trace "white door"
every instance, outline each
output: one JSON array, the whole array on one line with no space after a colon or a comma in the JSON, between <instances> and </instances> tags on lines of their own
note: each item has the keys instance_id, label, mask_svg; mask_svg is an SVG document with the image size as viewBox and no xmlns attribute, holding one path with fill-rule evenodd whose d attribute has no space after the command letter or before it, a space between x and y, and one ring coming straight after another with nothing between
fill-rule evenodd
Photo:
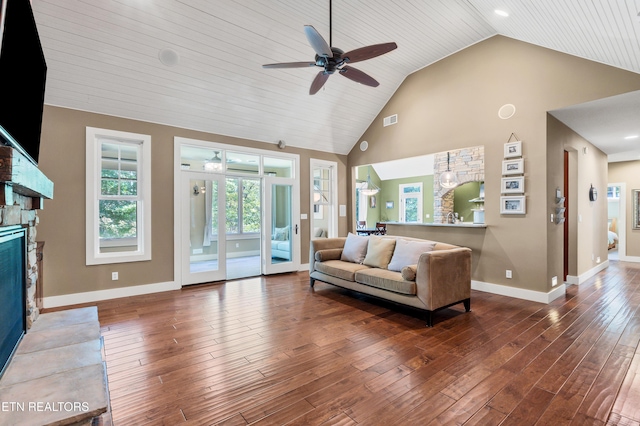
<instances>
[{"instance_id":1,"label":"white door","mask_svg":"<svg viewBox=\"0 0 640 426\"><path fill-rule=\"evenodd\" d=\"M293 179L288 179L265 177L264 186L264 217L263 226L265 230L263 252L263 274L269 274L298 271L300 264L299 183Z\"/></svg>"},{"instance_id":2,"label":"white door","mask_svg":"<svg viewBox=\"0 0 640 426\"><path fill-rule=\"evenodd\" d=\"M224 176L206 173L190 172L182 172L181 181L181 241L182 285L224 280L226 276L226 256L225 252L226 238L224 217L225 205L225 187Z\"/></svg>"}]
</instances>

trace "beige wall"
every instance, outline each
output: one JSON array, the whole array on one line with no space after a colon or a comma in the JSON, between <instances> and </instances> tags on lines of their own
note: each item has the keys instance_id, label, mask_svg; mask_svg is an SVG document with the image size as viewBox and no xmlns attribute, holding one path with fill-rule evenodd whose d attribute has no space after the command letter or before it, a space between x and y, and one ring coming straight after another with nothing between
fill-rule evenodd
<instances>
[{"instance_id":1,"label":"beige wall","mask_svg":"<svg viewBox=\"0 0 640 426\"><path fill-rule=\"evenodd\" d=\"M625 223L626 256L636 257L640 257L640 230L634 230L632 226L633 220L633 208L632 189L640 189L640 161L633 161L631 162L620 162L610 163L608 171L608 183L626 183L626 205L625 212L626 216Z\"/></svg>"},{"instance_id":2,"label":"beige wall","mask_svg":"<svg viewBox=\"0 0 640 426\"><path fill-rule=\"evenodd\" d=\"M556 205L555 192L558 187L569 202L566 216L569 225L569 275L577 277L598 266L600 257L600 263L607 260L607 201L606 197L607 179L607 155L549 114L547 139L548 169L547 190L549 194L548 201L548 215L555 213ZM549 220L547 226L548 250L548 278L556 276L561 280L563 276L563 251L564 229L563 225L557 225ZM565 194L563 189L564 175L563 161L565 149L569 156L569 168L568 172L570 181L569 194ZM592 184L597 189L599 196L595 202L589 201L589 190Z\"/></svg>"},{"instance_id":3,"label":"beige wall","mask_svg":"<svg viewBox=\"0 0 640 426\"><path fill-rule=\"evenodd\" d=\"M484 231L473 230L469 238L474 247L474 280L545 292L551 289L550 277L558 274L556 265L547 269L549 247L547 239L551 197L556 195L549 193L547 162L547 111L584 102L640 89L640 75L596 63L500 36L495 36L409 75L360 139L369 141L369 148L365 153L359 150L359 140L349 155L350 185L350 208L353 208L352 188L355 179L352 168L359 165L479 145L485 146L485 219L488 226ZM513 132L523 141L527 203L527 212L524 216L499 215L499 193L504 144ZM464 242L464 235L425 227L411 227L411 236L454 242ZM505 121L498 117L497 110L506 103L513 103L517 109L515 116ZM398 125L382 127L383 117L398 113ZM505 279L505 269L513 270L513 279Z\"/></svg>"},{"instance_id":4,"label":"beige wall","mask_svg":"<svg viewBox=\"0 0 640 426\"><path fill-rule=\"evenodd\" d=\"M277 151L277 145L182 129L168 126L49 106L45 106L43 122L40 161L41 170L55 183L54 199L45 202L45 208L40 213L40 224L38 228L38 240L46 241L44 268L45 273L44 296L46 297L147 284L172 282L174 278L173 263L173 158L174 136ZM87 126L152 135L152 261L90 266L85 266L85 130ZM310 215L309 172L310 157L338 162L338 204L347 204L346 183L346 156L289 147L284 152L300 154L301 212ZM309 220L301 220L301 260L303 264L308 262L309 242ZM340 235L347 233L347 217L340 217L338 227ZM119 271L119 281L111 281L111 271Z\"/></svg>"}]
</instances>

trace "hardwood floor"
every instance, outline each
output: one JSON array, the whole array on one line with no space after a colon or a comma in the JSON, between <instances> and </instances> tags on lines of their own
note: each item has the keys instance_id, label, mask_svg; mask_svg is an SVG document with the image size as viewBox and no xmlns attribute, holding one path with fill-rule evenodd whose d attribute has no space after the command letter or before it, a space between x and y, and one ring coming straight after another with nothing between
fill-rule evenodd
<instances>
[{"instance_id":1,"label":"hardwood floor","mask_svg":"<svg viewBox=\"0 0 640 426\"><path fill-rule=\"evenodd\" d=\"M613 262L610 267L581 286L570 286L566 296L547 305L473 291L470 314L461 305L438 312L432 329L415 312L360 296L320 282L311 291L306 273L279 275L218 284L196 286L172 292L126 298L97 303L105 346L114 425L201 425L290 424L375 425L476 424L533 425L640 425L640 265Z\"/></svg>"}]
</instances>

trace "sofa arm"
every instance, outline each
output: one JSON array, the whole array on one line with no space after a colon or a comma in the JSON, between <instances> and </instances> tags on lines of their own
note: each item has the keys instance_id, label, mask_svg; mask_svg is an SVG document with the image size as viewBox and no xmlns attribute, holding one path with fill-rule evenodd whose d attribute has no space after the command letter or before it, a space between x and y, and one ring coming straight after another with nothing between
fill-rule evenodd
<instances>
[{"instance_id":1,"label":"sofa arm","mask_svg":"<svg viewBox=\"0 0 640 426\"><path fill-rule=\"evenodd\" d=\"M310 242L309 269L310 273L315 270L315 266L316 252L322 250L343 249L347 237L339 237L335 238L312 239Z\"/></svg>"},{"instance_id":2,"label":"sofa arm","mask_svg":"<svg viewBox=\"0 0 640 426\"><path fill-rule=\"evenodd\" d=\"M471 248L456 248L426 252L421 255L417 264L416 277L417 297L426 305L428 310L433 310L459 302L470 298L471 286Z\"/></svg>"}]
</instances>

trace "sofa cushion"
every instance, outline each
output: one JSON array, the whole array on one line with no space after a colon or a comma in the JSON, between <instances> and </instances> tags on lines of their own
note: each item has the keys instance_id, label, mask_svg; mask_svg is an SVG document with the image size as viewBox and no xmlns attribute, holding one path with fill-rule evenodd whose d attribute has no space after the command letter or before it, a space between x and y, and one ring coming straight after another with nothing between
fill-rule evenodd
<instances>
[{"instance_id":1,"label":"sofa cushion","mask_svg":"<svg viewBox=\"0 0 640 426\"><path fill-rule=\"evenodd\" d=\"M358 263L359 264L363 263L366 254L369 238L364 236L360 236L350 233L348 233L341 256L341 260L348 262Z\"/></svg>"},{"instance_id":2,"label":"sofa cushion","mask_svg":"<svg viewBox=\"0 0 640 426\"><path fill-rule=\"evenodd\" d=\"M360 270L355 273L355 281L359 283L373 287L390 291L397 293L409 295L416 295L417 289L415 281L410 281L404 280L399 272L390 271L385 269L375 268Z\"/></svg>"},{"instance_id":3,"label":"sofa cushion","mask_svg":"<svg viewBox=\"0 0 640 426\"><path fill-rule=\"evenodd\" d=\"M369 237L367 251L363 263L368 266L386 269L389 262L391 260L396 242L394 238L386 238L374 236Z\"/></svg>"},{"instance_id":4,"label":"sofa cushion","mask_svg":"<svg viewBox=\"0 0 640 426\"><path fill-rule=\"evenodd\" d=\"M414 281L416 280L417 270L417 265L408 265L404 267L403 267L401 271L401 274L402 278L408 281Z\"/></svg>"},{"instance_id":5,"label":"sofa cushion","mask_svg":"<svg viewBox=\"0 0 640 426\"><path fill-rule=\"evenodd\" d=\"M395 250L387 268L390 270L400 272L404 266L417 264L420 256L424 252L433 251L436 243L432 241L424 240L426 241L415 241L398 238L396 242Z\"/></svg>"},{"instance_id":6,"label":"sofa cushion","mask_svg":"<svg viewBox=\"0 0 640 426\"><path fill-rule=\"evenodd\" d=\"M343 249L339 248L330 249L318 250L315 254L315 258L314 256L315 261L321 262L331 260L340 260Z\"/></svg>"},{"instance_id":7,"label":"sofa cushion","mask_svg":"<svg viewBox=\"0 0 640 426\"><path fill-rule=\"evenodd\" d=\"M368 266L356 263L342 261L340 260L330 260L328 261L315 263L315 270L331 276L343 279L349 281L355 281L355 276L356 272L365 269L370 269Z\"/></svg>"}]
</instances>

